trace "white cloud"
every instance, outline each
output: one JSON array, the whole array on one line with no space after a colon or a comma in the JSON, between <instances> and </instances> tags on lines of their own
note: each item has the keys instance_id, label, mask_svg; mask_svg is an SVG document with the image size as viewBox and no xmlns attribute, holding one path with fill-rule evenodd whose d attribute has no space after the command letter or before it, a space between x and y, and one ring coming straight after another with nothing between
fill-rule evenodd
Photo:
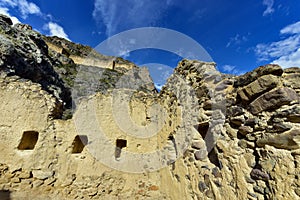
<instances>
[{"instance_id":1,"label":"white cloud","mask_svg":"<svg viewBox=\"0 0 300 200\"><path fill-rule=\"evenodd\" d=\"M6 15L6 16L10 17L13 23L13 24L20 23L19 19L17 17L13 16L10 15L9 10L9 9L4 7L0 7L0 14Z\"/></svg>"},{"instance_id":2,"label":"white cloud","mask_svg":"<svg viewBox=\"0 0 300 200\"><path fill-rule=\"evenodd\" d=\"M241 75L241 74L245 73L245 72L238 69L237 68L236 66L230 65L224 65L223 67L222 65L222 70L226 73L237 75Z\"/></svg>"},{"instance_id":3,"label":"white cloud","mask_svg":"<svg viewBox=\"0 0 300 200\"><path fill-rule=\"evenodd\" d=\"M259 62L260 61L270 61L270 59L272 63L280 64L279 65L285 68L290 67L296 66L300 67L300 21L293 24L291 24L287 26L280 30L280 33L283 38L283 39L278 41L266 44L260 44L256 45L256 47L255 52L258 57Z\"/></svg>"},{"instance_id":4,"label":"white cloud","mask_svg":"<svg viewBox=\"0 0 300 200\"><path fill-rule=\"evenodd\" d=\"M17 5L18 1L8 0L0 0L0 5L3 6L15 7Z\"/></svg>"},{"instance_id":5,"label":"white cloud","mask_svg":"<svg viewBox=\"0 0 300 200\"><path fill-rule=\"evenodd\" d=\"M18 3L18 7L21 13L22 18L26 19L29 14L40 15L42 15L40 8L35 4L31 2L27 2L26 0L19 0Z\"/></svg>"},{"instance_id":6,"label":"white cloud","mask_svg":"<svg viewBox=\"0 0 300 200\"><path fill-rule=\"evenodd\" d=\"M19 10L19 13L22 18L25 19L30 15L36 15L40 17L44 20L45 20L49 21L44 25L44 30L48 31L50 36L56 36L64 38L68 40L69 40L68 36L65 32L63 28L59 25L57 23L51 22L53 17L49 14L46 14L42 13L41 9L35 4L29 1L25 0L0 0L0 13L9 16L12 20L14 24L19 23L21 23L19 19L15 17L10 15L9 10L12 9Z\"/></svg>"},{"instance_id":7,"label":"white cloud","mask_svg":"<svg viewBox=\"0 0 300 200\"><path fill-rule=\"evenodd\" d=\"M37 15L42 15L40 8L35 4L31 2L29 2L25 0L14 0L16 1L8 0L0 0L0 6L7 9L8 12L9 10L9 8L17 8L20 12L21 17L24 19L26 19L30 14Z\"/></svg>"},{"instance_id":8,"label":"white cloud","mask_svg":"<svg viewBox=\"0 0 300 200\"><path fill-rule=\"evenodd\" d=\"M49 22L46 26L46 28L49 32L51 37L52 36L56 36L67 39L68 40L70 40L64 30L61 26L53 22Z\"/></svg>"},{"instance_id":9,"label":"white cloud","mask_svg":"<svg viewBox=\"0 0 300 200\"><path fill-rule=\"evenodd\" d=\"M257 54L260 61L265 61L270 59L271 58L276 58L293 53L295 51L299 48L300 42L300 35L292 35L294 36L290 36L285 39L267 44L258 44L256 47L256 54Z\"/></svg>"},{"instance_id":10,"label":"white cloud","mask_svg":"<svg viewBox=\"0 0 300 200\"><path fill-rule=\"evenodd\" d=\"M119 32L133 28L149 26L155 26L157 22L161 17L166 9L170 6L174 5L175 1L168 0L152 1L130 0L109 0L111 1L103 0L95 0L94 5L93 17L96 21L105 25L107 35L110 36Z\"/></svg>"},{"instance_id":11,"label":"white cloud","mask_svg":"<svg viewBox=\"0 0 300 200\"><path fill-rule=\"evenodd\" d=\"M267 6L266 10L263 12L263 16L266 16L273 13L275 11L273 7L274 3L274 0L263 0L263 5Z\"/></svg>"},{"instance_id":12,"label":"white cloud","mask_svg":"<svg viewBox=\"0 0 300 200\"><path fill-rule=\"evenodd\" d=\"M277 64L285 68L290 67L300 67L300 48L298 48L297 51L294 52L288 55L282 56L279 58L273 61L272 63Z\"/></svg>"},{"instance_id":13,"label":"white cloud","mask_svg":"<svg viewBox=\"0 0 300 200\"><path fill-rule=\"evenodd\" d=\"M229 72L233 71L236 67L231 65L225 65L222 67L225 72Z\"/></svg>"},{"instance_id":14,"label":"white cloud","mask_svg":"<svg viewBox=\"0 0 300 200\"><path fill-rule=\"evenodd\" d=\"M234 35L236 36L230 38L228 43L227 43L226 47L228 47L232 45L238 45L242 44L242 43L247 41L248 40L246 36L242 36L238 34Z\"/></svg>"},{"instance_id":15,"label":"white cloud","mask_svg":"<svg viewBox=\"0 0 300 200\"><path fill-rule=\"evenodd\" d=\"M300 21L299 21L295 23L287 26L280 31L281 34L300 34Z\"/></svg>"}]
</instances>

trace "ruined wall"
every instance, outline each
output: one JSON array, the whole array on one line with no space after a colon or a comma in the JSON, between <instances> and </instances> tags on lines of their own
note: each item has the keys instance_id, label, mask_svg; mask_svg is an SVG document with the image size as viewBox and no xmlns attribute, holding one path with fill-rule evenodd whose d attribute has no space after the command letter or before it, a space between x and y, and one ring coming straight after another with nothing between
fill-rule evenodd
<instances>
[{"instance_id":1,"label":"ruined wall","mask_svg":"<svg viewBox=\"0 0 300 200\"><path fill-rule=\"evenodd\" d=\"M56 120L51 117L51 112L56 109L55 99L45 92L36 84L16 78L6 77L1 78L1 167L0 186L2 190L9 190L13 199L22 197L39 199L74 199L78 198L91 199L224 199L295 199L299 198L299 135L299 102L298 69L288 69L284 71L279 67L274 65L265 66L239 77L225 76L216 71L213 63L206 63L184 60L179 64L165 89L159 94L154 96L143 92L135 93L126 110L122 105L116 107L122 115L127 112L129 119L124 119L125 122L135 121L137 128L149 127L154 113L165 120L158 126L162 128L151 138L137 138L128 134L128 129L124 130L114 114L114 108L112 104L113 92L104 95L96 94L82 101L71 120ZM156 166L155 160L150 160L149 166L133 166L125 160L130 158L130 152L145 154L164 148L168 151L166 160L171 162L157 170L151 170L151 166ZM187 146L182 155L174 150L174 143L171 142L170 135L176 140L180 140L180 132L184 126L185 117L194 117L198 120L186 120L196 124L189 130L193 132ZM192 99L184 98L176 93L176 88L184 86L179 83L181 79L188 82L198 101L199 107L195 108L197 116L183 115L186 109L183 104L192 105ZM100 128L110 142L97 149L93 145L97 144L98 135L93 133L95 127L97 132ZM150 112L151 106L159 104L163 109L155 109ZM29 131L29 141L23 138ZM119 158L109 160L119 152ZM36 144L31 149L30 144L36 140ZM142 173L133 173L127 171L134 170ZM120 96L126 99L126 92ZM106 161L115 163L107 165ZM38 132L38 140L34 135Z\"/></svg>"},{"instance_id":2,"label":"ruined wall","mask_svg":"<svg viewBox=\"0 0 300 200\"><path fill-rule=\"evenodd\" d=\"M86 52L76 52L76 54L70 50L69 49L71 45L75 48L77 44L72 44L71 42L67 42L71 44L65 44L63 43L68 41L66 41L61 39L58 44L54 43L60 38L55 38L54 41L55 42L51 41L51 37L47 37L46 43L48 46L49 50L53 51L59 54L61 54L67 57L72 60L75 64L79 65L90 66L96 67L113 69L126 70L130 70L137 66L133 63L129 62L125 62L119 58L118 58L111 56L106 56L102 55L95 51L96 50L90 49L86 50Z\"/></svg>"},{"instance_id":3,"label":"ruined wall","mask_svg":"<svg viewBox=\"0 0 300 200\"><path fill-rule=\"evenodd\" d=\"M281 69L278 65L266 65L240 76L225 75L216 70L215 63L187 60L181 61L160 93L155 92L147 70L136 68L126 61L121 60L117 64L128 66L127 71L118 72L113 87L106 88L104 92L96 89L99 77L95 76L95 82L83 82L90 79L80 79L95 74L93 70L89 73L81 72L74 68L74 63L71 59L51 57L48 47L40 35L24 24L13 26L9 18L0 15L0 52L1 56L0 69L0 198L4 196L14 199L182 199L300 199L299 167L300 159L300 68ZM63 120L61 115L71 97L73 101L70 116ZM61 73L71 72L73 79L62 79L52 67L61 66ZM73 90L78 90L87 95L71 95L66 87L66 81ZM141 80L146 80L147 85L143 88L139 86Z\"/></svg>"},{"instance_id":4,"label":"ruined wall","mask_svg":"<svg viewBox=\"0 0 300 200\"><path fill-rule=\"evenodd\" d=\"M283 70L278 65L269 65L257 68L253 71L238 77L224 77L221 81L212 73L194 74L190 72L200 66L198 62L185 61L176 69L182 74L186 74L196 89L200 87L200 101L199 124L198 129L205 141L208 148L211 144L207 145L207 134L215 134L214 139L216 146L209 152L208 157L200 155L198 142L193 142L191 147L188 151L190 155L185 158L185 163L190 173L187 178L194 187L194 191L201 191L195 194L198 199L299 199L299 149L300 145L299 112L299 68L294 68ZM214 126L211 122L219 119L224 119L223 124L211 132L209 127ZM215 81L215 86L206 83L198 85L205 79ZM225 102L217 98L220 91L225 98ZM212 112L220 110L219 114L214 117ZM215 93L203 92L212 89ZM206 78L204 74L210 74Z\"/></svg>"}]
</instances>

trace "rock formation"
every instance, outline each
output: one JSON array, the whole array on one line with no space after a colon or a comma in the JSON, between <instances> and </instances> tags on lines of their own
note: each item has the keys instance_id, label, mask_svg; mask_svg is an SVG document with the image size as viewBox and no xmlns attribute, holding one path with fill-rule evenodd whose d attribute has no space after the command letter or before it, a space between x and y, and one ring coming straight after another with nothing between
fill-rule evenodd
<instances>
[{"instance_id":1,"label":"rock formation","mask_svg":"<svg viewBox=\"0 0 300 200\"><path fill-rule=\"evenodd\" d=\"M217 71L214 63L209 63L193 60L182 60L178 65L161 92L157 93L146 68L136 67L133 63L119 58L104 56L95 52L90 48L55 37L46 37L32 30L30 26L21 24L13 25L8 17L1 15L0 20L0 148L0 199L252 199L300 199L300 68L283 69L277 65L266 65L240 76L227 75Z\"/></svg>"}]
</instances>

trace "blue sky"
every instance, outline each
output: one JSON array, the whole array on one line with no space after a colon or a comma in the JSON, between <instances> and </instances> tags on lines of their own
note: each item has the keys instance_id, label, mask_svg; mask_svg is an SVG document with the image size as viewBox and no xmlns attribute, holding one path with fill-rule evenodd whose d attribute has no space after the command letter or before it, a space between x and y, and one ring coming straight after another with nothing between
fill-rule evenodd
<instances>
[{"instance_id":1,"label":"blue sky","mask_svg":"<svg viewBox=\"0 0 300 200\"><path fill-rule=\"evenodd\" d=\"M196 40L210 55L221 72L240 74L251 70L258 66L270 63L277 63L284 67L300 66L300 0L253 0L249 1L233 0L124 0L50 0L0 0L0 13L13 17L14 22L28 23L36 30L44 34L61 36L75 42L95 47L107 38L123 31L141 27L162 27L178 31ZM181 57L173 53L152 49L145 49L132 52L123 56L137 64L152 63L158 63L172 67L176 66Z\"/></svg>"}]
</instances>

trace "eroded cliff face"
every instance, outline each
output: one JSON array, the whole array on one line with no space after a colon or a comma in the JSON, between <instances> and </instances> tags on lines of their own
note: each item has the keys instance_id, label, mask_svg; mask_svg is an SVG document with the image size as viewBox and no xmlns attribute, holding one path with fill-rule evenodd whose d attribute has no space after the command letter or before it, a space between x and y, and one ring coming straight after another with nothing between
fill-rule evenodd
<instances>
[{"instance_id":1,"label":"eroded cliff face","mask_svg":"<svg viewBox=\"0 0 300 200\"><path fill-rule=\"evenodd\" d=\"M0 15L0 45L1 49L0 104L1 109L0 122L0 197L8 196L12 199L215 199L300 199L300 193L300 72L299 68L283 69L276 65L263 66L241 76L224 75L217 71L214 63L188 60L181 61L160 93L156 92L146 69L141 69L126 61L116 69L112 69L107 57L99 55L85 56L87 48L56 38L47 38L45 43L42 35L31 30L29 26L20 24L13 27L9 18ZM100 61L91 66L90 59L98 56ZM70 57L72 53L80 56L80 61ZM107 63L103 69L99 63ZM88 57L87 66L83 60Z\"/></svg>"}]
</instances>

